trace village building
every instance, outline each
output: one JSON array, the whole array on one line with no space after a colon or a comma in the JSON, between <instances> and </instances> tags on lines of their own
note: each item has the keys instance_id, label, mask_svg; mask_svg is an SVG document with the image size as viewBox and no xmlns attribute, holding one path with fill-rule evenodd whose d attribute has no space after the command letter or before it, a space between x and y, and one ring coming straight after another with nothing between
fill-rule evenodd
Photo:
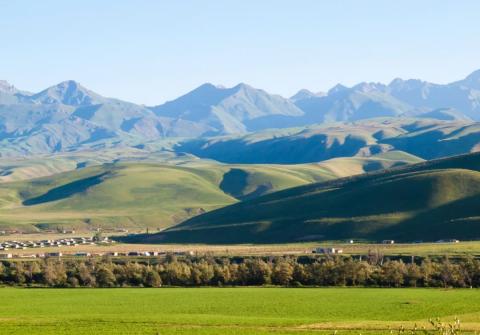
<instances>
[{"instance_id":1,"label":"village building","mask_svg":"<svg viewBox=\"0 0 480 335\"><path fill-rule=\"evenodd\" d=\"M322 254L341 254L343 253L343 249L339 248L335 248L331 247L330 248L318 247L320 248L315 248L313 251L313 253Z\"/></svg>"}]
</instances>

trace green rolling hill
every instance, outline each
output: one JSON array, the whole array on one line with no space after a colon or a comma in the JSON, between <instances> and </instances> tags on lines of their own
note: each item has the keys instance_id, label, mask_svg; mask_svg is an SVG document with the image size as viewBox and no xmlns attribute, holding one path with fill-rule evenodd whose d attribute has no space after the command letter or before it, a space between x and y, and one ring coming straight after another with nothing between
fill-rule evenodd
<instances>
[{"instance_id":1,"label":"green rolling hill","mask_svg":"<svg viewBox=\"0 0 480 335\"><path fill-rule=\"evenodd\" d=\"M55 161L36 159L29 161L4 162L3 169L8 172L0 184L0 227L28 231L66 227L84 229L100 227L107 228L165 228L183 221L193 216L246 199L250 199L283 189L396 166L418 161L416 157L400 152L368 158L341 158L314 164L286 165L224 165L208 161L183 159L173 156L168 164L168 157L156 157L163 162L149 161L117 162L114 154L109 158L113 163L99 164L92 155L55 157ZM52 175L31 179L36 173ZM73 168L85 162L86 167Z\"/></svg>"},{"instance_id":2,"label":"green rolling hill","mask_svg":"<svg viewBox=\"0 0 480 335\"><path fill-rule=\"evenodd\" d=\"M338 240L350 238L369 240L395 239L401 241L423 240L428 241L451 238L466 239L480 239L480 153L475 153L411 165L347 178L295 187L231 205L193 218L161 233L136 238L144 242L233 243L275 243L311 240Z\"/></svg>"}]
</instances>

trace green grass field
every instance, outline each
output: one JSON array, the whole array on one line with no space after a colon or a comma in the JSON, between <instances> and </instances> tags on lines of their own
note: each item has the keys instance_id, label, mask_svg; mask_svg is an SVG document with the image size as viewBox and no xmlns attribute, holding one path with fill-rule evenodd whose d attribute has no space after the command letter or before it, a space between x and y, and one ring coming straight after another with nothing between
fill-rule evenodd
<instances>
[{"instance_id":1,"label":"green grass field","mask_svg":"<svg viewBox=\"0 0 480 335\"><path fill-rule=\"evenodd\" d=\"M335 288L313 289L259 288L204 288L138 289L42 289L0 288L0 334L213 334L332 334L335 329L341 334L378 333L389 334L389 326L394 329L403 325L410 328L416 323L422 326L430 317L439 317L444 321L452 321L456 315L462 322L462 327L467 330L480 330L480 290L398 289L371 289Z\"/></svg>"}]
</instances>

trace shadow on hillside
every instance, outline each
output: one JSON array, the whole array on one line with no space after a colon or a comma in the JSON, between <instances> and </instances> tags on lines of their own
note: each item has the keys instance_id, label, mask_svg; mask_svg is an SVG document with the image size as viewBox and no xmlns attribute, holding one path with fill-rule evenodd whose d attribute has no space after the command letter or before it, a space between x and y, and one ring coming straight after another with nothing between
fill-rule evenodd
<instances>
[{"instance_id":1,"label":"shadow on hillside","mask_svg":"<svg viewBox=\"0 0 480 335\"><path fill-rule=\"evenodd\" d=\"M26 206L31 206L54 201L60 200L85 191L89 188L103 182L105 178L109 172L104 172L104 173L72 182L52 189L45 193L39 196L25 200L22 204Z\"/></svg>"},{"instance_id":2,"label":"shadow on hillside","mask_svg":"<svg viewBox=\"0 0 480 335\"><path fill-rule=\"evenodd\" d=\"M223 178L219 186L222 191L238 199L242 197L245 189L248 185L248 173L241 169L231 168L228 172L224 174Z\"/></svg>"},{"instance_id":3,"label":"shadow on hillside","mask_svg":"<svg viewBox=\"0 0 480 335\"><path fill-rule=\"evenodd\" d=\"M259 185L253 190L246 194L245 192L249 185L248 179L250 175L245 171L240 169L232 168L228 172L224 174L223 178L219 186L222 191L240 200L246 200L258 197L266 193L272 189L273 185L269 182L264 183Z\"/></svg>"}]
</instances>

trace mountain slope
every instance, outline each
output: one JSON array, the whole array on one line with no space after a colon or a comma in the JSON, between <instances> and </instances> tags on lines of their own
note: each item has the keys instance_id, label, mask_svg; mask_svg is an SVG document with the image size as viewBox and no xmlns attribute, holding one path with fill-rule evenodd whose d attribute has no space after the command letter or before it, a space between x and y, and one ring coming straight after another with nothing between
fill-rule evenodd
<instances>
[{"instance_id":1,"label":"mountain slope","mask_svg":"<svg viewBox=\"0 0 480 335\"><path fill-rule=\"evenodd\" d=\"M174 147L177 152L187 152L202 158L208 158L227 163L270 163L289 164L315 162L338 157L366 157L389 151L403 151L425 159L431 159L473 152L480 150L480 124L462 120L454 121L443 121L430 119L400 118L381 118L351 122L346 122L285 129L264 131L241 136L226 136L182 141Z\"/></svg>"},{"instance_id":2,"label":"mountain slope","mask_svg":"<svg viewBox=\"0 0 480 335\"><path fill-rule=\"evenodd\" d=\"M111 146L115 143L125 144L143 142L168 136L183 136L191 133L195 128L194 124L187 122L175 122L171 119L158 117L148 108L116 99L106 98L86 88L74 81L65 81L35 94L26 94L4 83L0 91L0 156L4 157L78 150L97 145L104 146Z\"/></svg>"},{"instance_id":3,"label":"mountain slope","mask_svg":"<svg viewBox=\"0 0 480 335\"><path fill-rule=\"evenodd\" d=\"M46 89L36 94L25 97L25 99L40 104L61 104L75 106L88 105L92 105L104 103L107 99L102 97L94 92L87 89L78 83L72 80L68 80Z\"/></svg>"},{"instance_id":4,"label":"mountain slope","mask_svg":"<svg viewBox=\"0 0 480 335\"><path fill-rule=\"evenodd\" d=\"M444 115L430 112L442 109L455 109L460 117L480 121L480 70L472 73L462 80L443 85L431 83L414 79L405 80L398 78L387 85L376 83L361 83L349 88L338 84L324 96L316 96L308 92L303 92L294 96L293 101L306 114L297 120L295 125L302 125L321 122L352 121L375 117L408 116L422 116L426 113L431 113L428 117L444 119Z\"/></svg>"},{"instance_id":5,"label":"mountain slope","mask_svg":"<svg viewBox=\"0 0 480 335\"><path fill-rule=\"evenodd\" d=\"M423 118L428 118L447 121L455 121L459 120L468 121L472 121L471 119L462 113L452 108L438 108L440 109L433 110L429 112L418 115L418 117Z\"/></svg>"},{"instance_id":6,"label":"mountain slope","mask_svg":"<svg viewBox=\"0 0 480 335\"><path fill-rule=\"evenodd\" d=\"M303 125L315 123L346 121L351 121L379 117L388 117L406 115L412 115L414 108L406 103L392 96L386 91L386 87L380 84L366 83L362 83L350 88L338 85L329 91L327 95L323 96L307 96L302 99L296 99L295 104L306 114L298 120L298 125Z\"/></svg>"},{"instance_id":7,"label":"mountain slope","mask_svg":"<svg viewBox=\"0 0 480 335\"><path fill-rule=\"evenodd\" d=\"M0 80L0 105L7 104L7 105L12 104L18 103L20 99L19 96L20 96L28 93L19 91L18 89L6 81L4 80Z\"/></svg>"},{"instance_id":8,"label":"mountain slope","mask_svg":"<svg viewBox=\"0 0 480 335\"><path fill-rule=\"evenodd\" d=\"M193 218L162 233L141 239L150 242L239 243L259 242L292 242L306 240L333 240L350 238L371 240L392 239L403 241L421 240L430 241L444 238L476 239L480 237L480 208L478 204L480 197L480 153L417 164L392 170L383 171L324 183L306 185L278 192L216 210Z\"/></svg>"},{"instance_id":9,"label":"mountain slope","mask_svg":"<svg viewBox=\"0 0 480 335\"><path fill-rule=\"evenodd\" d=\"M290 97L290 100L294 102L312 98L321 97L326 95L322 92L316 93L310 91L306 89L302 89L297 92L297 93Z\"/></svg>"},{"instance_id":10,"label":"mountain slope","mask_svg":"<svg viewBox=\"0 0 480 335\"><path fill-rule=\"evenodd\" d=\"M480 71L475 71L464 79L451 83L445 85L435 84L419 80L408 80L396 79L388 85L388 90L389 94L406 103L419 109L428 109L433 110L441 108L451 108L455 109L464 115L476 121L480 121L480 84Z\"/></svg>"},{"instance_id":11,"label":"mountain slope","mask_svg":"<svg viewBox=\"0 0 480 335\"><path fill-rule=\"evenodd\" d=\"M157 115L196 122L202 125L206 131L203 135L222 134L241 133L257 130L252 120L260 118L267 118L271 116L278 116L295 117L304 114L293 103L288 100L277 95L271 95L262 90L256 89L245 84L240 84L231 88L227 88L217 87L211 84L205 84L177 99L152 108Z\"/></svg>"}]
</instances>

